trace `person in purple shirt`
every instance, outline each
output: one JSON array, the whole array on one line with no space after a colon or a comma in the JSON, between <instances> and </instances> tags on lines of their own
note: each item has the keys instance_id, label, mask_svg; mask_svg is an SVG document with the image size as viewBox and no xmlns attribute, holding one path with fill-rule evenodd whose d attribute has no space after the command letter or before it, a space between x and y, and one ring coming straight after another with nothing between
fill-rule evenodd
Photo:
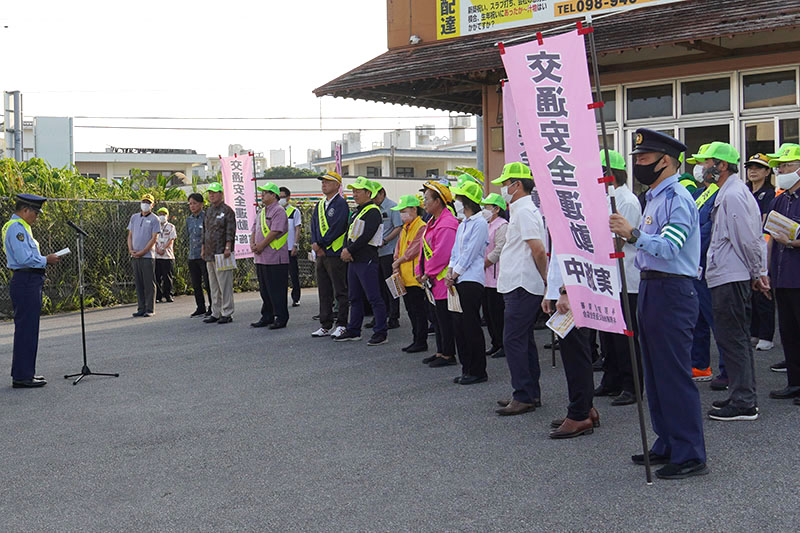
<instances>
[{"instance_id":1,"label":"person in purple shirt","mask_svg":"<svg viewBox=\"0 0 800 533\"><path fill-rule=\"evenodd\" d=\"M262 206L251 228L250 247L254 254L254 258L262 301L261 316L257 322L251 323L251 327L258 328L267 326L271 329L285 328L289 318L287 302L289 256L287 247L288 218L284 209L279 202L279 188L273 183L269 182L258 187L262 197Z\"/></svg>"},{"instance_id":2,"label":"person in purple shirt","mask_svg":"<svg viewBox=\"0 0 800 533\"><path fill-rule=\"evenodd\" d=\"M770 397L776 399L785 399L794 398L795 404L800 405L800 239L795 235L788 235L784 233L774 233L770 242L770 273L778 310L778 323L785 356L785 370L787 374L787 387L770 392ZM778 168L777 187L785 191L772 201L769 209L800 223L800 146L790 148L779 157L770 161L770 166ZM779 372L778 364L770 368Z\"/></svg>"}]
</instances>

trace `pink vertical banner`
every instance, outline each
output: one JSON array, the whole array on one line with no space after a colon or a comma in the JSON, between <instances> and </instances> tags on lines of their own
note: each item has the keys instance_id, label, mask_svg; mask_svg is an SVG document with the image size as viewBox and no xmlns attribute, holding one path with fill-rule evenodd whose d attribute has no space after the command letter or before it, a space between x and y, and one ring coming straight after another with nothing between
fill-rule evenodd
<instances>
[{"instance_id":1,"label":"pink vertical banner","mask_svg":"<svg viewBox=\"0 0 800 533\"><path fill-rule=\"evenodd\" d=\"M576 325L614 333L623 333L626 328L619 295L621 291L612 236L608 224L609 213L605 185L597 180L604 175L600 162L594 109L588 107L593 101L583 36L575 31L535 41L501 49L503 63L514 89L513 100L517 118L541 202L541 210L546 218L553 241L554 252L559 256L562 278L567 289Z\"/></svg>"},{"instance_id":2,"label":"pink vertical banner","mask_svg":"<svg viewBox=\"0 0 800 533\"><path fill-rule=\"evenodd\" d=\"M335 159L335 170L341 177L342 173L342 145L337 143L335 146L335 151L334 155Z\"/></svg>"},{"instance_id":3,"label":"pink vertical banner","mask_svg":"<svg viewBox=\"0 0 800 533\"><path fill-rule=\"evenodd\" d=\"M513 99L513 95L510 82L506 81L502 84L503 106L504 159L506 164L514 162L521 162L530 167L530 164L520 128ZM532 200L538 209L541 205L538 190L534 189L531 194Z\"/></svg>"},{"instance_id":4,"label":"pink vertical banner","mask_svg":"<svg viewBox=\"0 0 800 533\"><path fill-rule=\"evenodd\" d=\"M234 211L236 219L236 231L234 252L237 259L253 257L249 244L251 226L256 217L255 212L256 197L255 192L255 183L253 179L253 157L248 155L228 157L220 159L225 203L229 205Z\"/></svg>"}]
</instances>

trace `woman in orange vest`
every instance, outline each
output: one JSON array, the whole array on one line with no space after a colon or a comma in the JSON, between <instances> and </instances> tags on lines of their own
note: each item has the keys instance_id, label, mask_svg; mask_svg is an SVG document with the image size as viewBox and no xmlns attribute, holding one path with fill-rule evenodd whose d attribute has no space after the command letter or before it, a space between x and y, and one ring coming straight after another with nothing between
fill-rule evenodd
<instances>
[{"instance_id":1,"label":"woman in orange vest","mask_svg":"<svg viewBox=\"0 0 800 533\"><path fill-rule=\"evenodd\" d=\"M402 349L404 352L413 353L428 351L427 336L428 324L425 304L426 297L422 288L415 275L415 270L418 266L422 239L425 224L420 215L421 207L419 199L413 195L405 195L400 197L399 203L392 210L399 211L403 225L400 236L395 247L392 269L395 274L399 274L405 287L406 293L403 298L412 328L413 342Z\"/></svg>"}]
</instances>

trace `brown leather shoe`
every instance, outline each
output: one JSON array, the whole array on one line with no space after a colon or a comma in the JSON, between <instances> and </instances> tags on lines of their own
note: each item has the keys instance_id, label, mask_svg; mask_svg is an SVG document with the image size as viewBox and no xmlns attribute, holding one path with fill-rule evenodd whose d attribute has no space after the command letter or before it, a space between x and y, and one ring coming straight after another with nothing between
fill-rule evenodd
<instances>
[{"instance_id":1,"label":"brown leather shoe","mask_svg":"<svg viewBox=\"0 0 800 533\"><path fill-rule=\"evenodd\" d=\"M497 400L497 404L501 407L506 407L510 404L512 400L504 399L500 399L502 400ZM534 400L534 406L538 408L542 406L541 400L537 398L537 399Z\"/></svg>"},{"instance_id":2,"label":"brown leather shoe","mask_svg":"<svg viewBox=\"0 0 800 533\"><path fill-rule=\"evenodd\" d=\"M501 416L511 416L523 414L530 411L535 411L536 408L534 404L523 403L516 400L512 400L507 406L496 410L495 412Z\"/></svg>"},{"instance_id":3,"label":"brown leather shoe","mask_svg":"<svg viewBox=\"0 0 800 533\"><path fill-rule=\"evenodd\" d=\"M591 418L588 418L582 421L577 421L567 418L566 418L560 426L549 434L549 438L554 439L565 439L572 438L583 435L588 435L593 433L593 423Z\"/></svg>"},{"instance_id":4,"label":"brown leather shoe","mask_svg":"<svg viewBox=\"0 0 800 533\"><path fill-rule=\"evenodd\" d=\"M600 419L599 412L593 406L590 410L590 418L592 422L594 428L600 427ZM556 429L562 425L566 419L562 418L560 419L554 419L551 423L551 428Z\"/></svg>"}]
</instances>

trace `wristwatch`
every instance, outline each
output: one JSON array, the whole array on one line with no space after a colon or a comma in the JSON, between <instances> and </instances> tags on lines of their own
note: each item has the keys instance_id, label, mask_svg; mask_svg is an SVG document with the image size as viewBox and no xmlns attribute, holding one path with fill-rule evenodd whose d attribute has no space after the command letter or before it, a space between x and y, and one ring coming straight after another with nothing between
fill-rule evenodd
<instances>
[{"instance_id":1,"label":"wristwatch","mask_svg":"<svg viewBox=\"0 0 800 533\"><path fill-rule=\"evenodd\" d=\"M562 286L559 290L559 294L562 295L566 295L567 293L566 289L563 287Z\"/></svg>"},{"instance_id":2,"label":"wristwatch","mask_svg":"<svg viewBox=\"0 0 800 533\"><path fill-rule=\"evenodd\" d=\"M633 244L637 241L641 234L640 230L635 228L634 228L631 233L631 237L627 239L628 244Z\"/></svg>"}]
</instances>

